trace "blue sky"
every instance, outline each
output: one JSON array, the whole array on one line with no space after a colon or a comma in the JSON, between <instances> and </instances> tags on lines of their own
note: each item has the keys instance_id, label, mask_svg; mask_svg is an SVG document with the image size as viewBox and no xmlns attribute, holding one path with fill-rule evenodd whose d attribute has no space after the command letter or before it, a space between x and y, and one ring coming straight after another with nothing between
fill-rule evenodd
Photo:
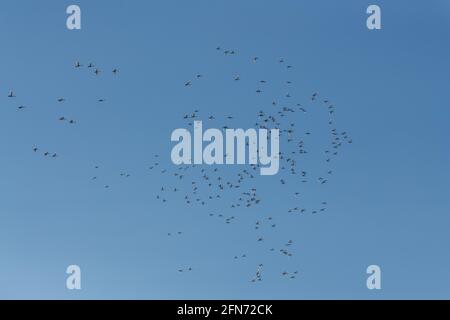
<instances>
[{"instance_id":1,"label":"blue sky","mask_svg":"<svg viewBox=\"0 0 450 320\"><path fill-rule=\"evenodd\" d=\"M203 1L38 1L3 1L0 13L0 35L4 43L0 61L0 291L0 298L115 299L266 299L357 298L361 299L402 298L450 298L449 215L449 94L450 6L445 0L421 1ZM257 177L255 181L264 201L258 207L232 211L225 201L206 206L188 206L175 195L163 204L155 198L162 186L172 186L174 179L149 168L158 153L160 166L172 172L178 169L170 162L171 131L187 125L181 116L198 108L204 122L209 114L217 115L216 127L224 126L223 116L233 115L232 127L252 127L259 110L270 110L271 100L287 92L281 82L292 80L292 100L308 107L313 91L335 104L338 129L348 131L354 142L333 163L333 177L324 188L302 186L296 179L281 187L279 177ZM300 188L306 208L327 200L327 211L320 215L290 215L286 209L297 204L290 195ZM253 222L269 215L277 221L277 230L267 235L264 245L257 244ZM67 265L78 264L82 270L82 291L68 291L65 286ZM72 3L82 7L82 31L67 31L65 10ZM382 290L372 292L366 288L366 267L374 263L382 267ZM369 31L366 27L366 7L374 3L382 8L382 31ZM322 143L321 117L299 122L299 131L312 130L311 145ZM267 251L272 245L278 248L292 238L294 255L288 258ZM207 216L212 212L237 216L237 222L229 226ZM323 170L314 156L298 164L312 171ZM250 283L259 263L264 263L263 282ZM268 79L268 88L261 97L254 94L260 78ZM33 146L60 155L56 160L32 152ZM291 281L279 275L285 270L299 270L299 277ZM224 179L235 177L238 168L221 167ZM188 89L183 84L200 72L204 77ZM237 55L226 58L216 47L236 49ZM97 78L86 66L91 61L103 71ZM288 72L276 62L282 57L295 67ZM62 116L77 119L75 126L57 120ZM234 262L233 256L246 252L248 258ZM193 272L179 274L178 268L193 267ZM179 238L166 236L179 230L184 232ZM80 60L84 67L75 71L74 62ZM232 79L237 73L243 80L237 85ZM14 90L17 98L7 98L8 90ZM255 55L261 59L256 65L250 61ZM130 178L119 177L122 171L131 174ZM114 67L120 70L116 77L110 72ZM56 102L59 97L67 98L63 104Z\"/></svg>"}]
</instances>

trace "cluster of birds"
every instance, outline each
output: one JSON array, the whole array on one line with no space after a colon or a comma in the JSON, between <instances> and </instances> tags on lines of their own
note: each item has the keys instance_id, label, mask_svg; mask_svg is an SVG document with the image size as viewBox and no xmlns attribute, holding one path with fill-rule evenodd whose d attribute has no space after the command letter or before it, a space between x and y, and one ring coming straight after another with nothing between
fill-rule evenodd
<instances>
[{"instance_id":1,"label":"cluster of birds","mask_svg":"<svg viewBox=\"0 0 450 320\"><path fill-rule=\"evenodd\" d=\"M97 75L96 76L100 75L101 71L101 70L92 63L89 63L87 66L87 68L93 70L93 74ZM74 66L78 69L83 67L83 63L82 65L81 62L77 61ZM116 75L120 72L119 71L117 68L113 68L112 71L113 74Z\"/></svg>"},{"instance_id":2,"label":"cluster of birds","mask_svg":"<svg viewBox=\"0 0 450 320\"><path fill-rule=\"evenodd\" d=\"M87 64L87 70L91 69L94 71L92 71L94 75L98 76L101 74L101 70L92 63ZM66 116L61 116L60 118L59 116L59 121L66 121L70 124L76 124L76 120L67 118ZM83 67L83 63L82 65L81 62L77 61L74 65L75 69L79 69ZM113 68L111 72L112 72L113 75L118 75L119 71L117 68ZM60 103L66 102L65 101L67 100L63 97L61 97L56 100ZM100 98L96 100L99 103L103 103L107 100L103 98Z\"/></svg>"},{"instance_id":3,"label":"cluster of birds","mask_svg":"<svg viewBox=\"0 0 450 320\"><path fill-rule=\"evenodd\" d=\"M45 157L57 158L58 156L58 154L57 153L53 153L48 151L46 151L41 154ZM32 147L34 148L32 149L34 153L37 153L41 150L39 148L35 146L36 147Z\"/></svg>"},{"instance_id":4,"label":"cluster of birds","mask_svg":"<svg viewBox=\"0 0 450 320\"><path fill-rule=\"evenodd\" d=\"M305 206L303 185L308 186L315 183L319 188L327 185L332 178L334 170L334 161L339 155L344 145L354 143L347 131L339 131L335 124L336 109L333 103L316 92L312 93L305 103L299 103L292 97L293 83L290 79L282 79L287 92L274 98L264 96L271 95L268 89L272 80L259 79L255 92L257 97L266 97L266 105L260 110L255 110L255 115L251 122L252 126L261 129L279 129L281 147L278 156L280 163L280 171L277 178L281 192L291 197L292 205L285 201L279 203L279 217L284 210L287 214L312 215L325 213L328 207L328 201L321 201L313 207ZM270 197L261 195L259 186L262 178L259 174L260 164L239 166L231 168L227 166L176 165L170 164L165 168L160 160L160 154L155 154L153 163L146 168L163 176L156 181L164 181L155 194L156 200L164 204L177 197L188 207L197 205L209 210L208 216L227 225L236 224L246 219L242 214L243 210L257 210L263 213L266 209L260 204L270 201ZM275 237L270 236L275 232L284 235L273 215L261 215L250 226L255 233L255 244L259 246L267 246L267 252L278 252L283 259L291 257L298 251L293 240L288 240L280 246L272 245ZM319 160L323 167L321 174L306 169L304 159L316 152L309 150L316 132L304 130L301 121L307 121L309 116L320 112L324 113L328 128L326 133L329 137L327 145L319 154ZM206 120L218 123L223 130L228 129L238 118L233 115L204 114L197 108L180 116L187 126L193 126L194 120ZM280 277L296 280L299 270L289 271L280 271ZM205 77L199 73L190 80L184 81L184 87L189 88ZM263 263L259 263L255 275L249 280L253 282L261 282ZM237 56L237 51L233 49L223 49L219 46L216 50L226 56ZM287 63L283 57L275 62L289 72L295 67ZM101 70L90 62L86 67L96 76L101 75ZM60 115L59 121L73 125L77 123L75 119ZM248 252L234 255L234 260L247 260ZM229 80L245 85L241 75L237 74ZM256 56L249 58L249 63L258 65L262 60ZM167 232L168 237L182 236L183 231ZM46 151L42 154L46 157L56 158L59 154ZM179 273L193 271L192 267L177 268ZM83 68L83 64L77 60L74 66L75 70ZM119 172L120 177L128 178L132 175L127 172ZM7 96L12 99L16 98L15 91L10 91ZM97 173L91 177L92 182L100 180ZM114 76L118 75L119 70L115 68L110 71ZM67 99L60 97L56 101L63 104ZM40 149L33 145L33 153L39 153ZM103 184L103 188L110 189L110 184ZM25 106L19 105L18 110L24 110ZM102 104L106 99L102 98L97 101ZM95 165L94 169L98 171L100 167Z\"/></svg>"},{"instance_id":5,"label":"cluster of birds","mask_svg":"<svg viewBox=\"0 0 450 320\"><path fill-rule=\"evenodd\" d=\"M66 122L71 125L78 123L75 119L64 116L59 116L58 121L62 122ZM93 63L89 63L87 67L89 69L93 69L93 73L98 76L101 72L99 68L96 67ZM46 157L57 158L58 154L54 152L45 151L43 154ZM8 93L7 97L11 99L16 99L17 97L16 93L12 89ZM84 66L78 61L74 64L74 68L77 69L81 68ZM66 98L60 97L55 100L59 103L63 103L66 102ZM27 108L27 106L21 104L17 106L17 110L23 110ZM117 75L120 71L116 68L112 69L112 75ZM37 147L33 145L32 149L34 153L39 153L37 152L41 150ZM102 103L107 100L103 98L97 99L97 102ZM97 179L97 177L93 177L93 181ZM109 188L109 186L105 184L105 188ZM126 177L130 177L127 174Z\"/></svg>"},{"instance_id":6,"label":"cluster of birds","mask_svg":"<svg viewBox=\"0 0 450 320\"><path fill-rule=\"evenodd\" d=\"M303 184L307 186L314 182L320 187L328 184L334 172L333 162L338 156L345 144L353 144L352 137L345 131L339 132L335 124L336 107L328 98L322 98L318 92L311 93L306 103L294 102L293 94L288 92L279 99L269 99L266 108L256 112L254 127L262 129L271 129L276 128L280 130L280 140L283 146L279 154L280 165L279 182L284 192L293 196L296 205L284 209L288 214L313 215L325 213L328 207L328 201L321 201L314 207L309 208L303 205L303 192L295 189ZM235 173L236 177L231 176L232 169L218 166L181 165L176 167L162 168L158 160L148 169L157 170L163 175L173 175L173 185L163 185L155 198L165 204L175 195L179 195L188 206L197 205L208 207L214 203L223 211L228 207L229 214L219 213L210 213L209 216L219 218L226 224L236 223L240 216L242 209L254 208L262 202L267 201L267 197L259 196L257 187L261 178L259 172L260 164L243 166ZM303 159L314 153L309 149L314 133L310 130L302 131L301 121L308 121L308 115L322 112L325 117L328 128L328 144L318 155L323 164L323 174L317 174L306 170ZM188 126L193 126L194 120L205 120L218 122L223 130L233 127L230 123L238 118L233 115L204 114L197 108L181 116ZM272 216L258 218L253 227L259 234L255 238L256 243L267 243L271 238L260 233L273 232L279 228ZM277 252L284 257L292 257L297 250L293 249L294 241L289 239L280 249L269 246L268 251ZM255 91L258 97L264 94L263 86L267 87L270 82L267 78L257 81L258 87ZM296 279L299 270L289 272L285 271L279 272L283 278ZM250 280L253 282L262 281L262 264L258 264L256 275ZM215 49L227 56L237 55L237 50L217 48ZM203 78L202 73L185 82L184 87L192 87L196 80ZM287 63L283 57L276 62L287 70L295 68ZM289 91L293 90L291 80L283 80ZM258 64L261 60L258 56L250 59L251 64ZM242 82L242 77L238 73L231 81ZM234 255L234 260L242 260L247 254ZM169 182L168 177L162 181ZM317 134L322 136L323 132Z\"/></svg>"},{"instance_id":7,"label":"cluster of birds","mask_svg":"<svg viewBox=\"0 0 450 320\"><path fill-rule=\"evenodd\" d=\"M286 271L283 271L282 274L282 276L286 277L290 279L295 279L298 274L298 271L295 271L290 273Z\"/></svg>"},{"instance_id":8,"label":"cluster of birds","mask_svg":"<svg viewBox=\"0 0 450 320\"><path fill-rule=\"evenodd\" d=\"M131 174L127 172L121 172L117 174L122 178L127 179L131 177ZM91 177L91 180L94 181L99 181L100 176L97 172L95 175ZM108 184L106 184L102 186L104 187L102 188L106 189L110 189L110 185ZM99 171L100 167L101 166L95 165L97 166L94 166L95 171Z\"/></svg>"},{"instance_id":9,"label":"cluster of birds","mask_svg":"<svg viewBox=\"0 0 450 320\"><path fill-rule=\"evenodd\" d=\"M93 74L97 76L99 76L101 72L101 70L92 63L89 63L87 67L89 69L93 69ZM15 98L17 97L14 91L10 90L7 96L9 98ZM78 69L83 67L83 63L82 65L78 60L74 65L75 68ZM114 68L111 71L113 75L118 75L120 69ZM58 98L57 97L57 101L61 103L66 101L66 99L62 97ZM17 108L20 110L22 110L26 108L27 107L23 105L19 105ZM101 98L96 101L100 102L105 102L106 100L102 98Z\"/></svg>"},{"instance_id":10,"label":"cluster of birds","mask_svg":"<svg viewBox=\"0 0 450 320\"><path fill-rule=\"evenodd\" d=\"M186 268L182 268L178 269L179 274L180 273L185 272L191 272L193 270L192 267L188 267Z\"/></svg>"},{"instance_id":11,"label":"cluster of birds","mask_svg":"<svg viewBox=\"0 0 450 320\"><path fill-rule=\"evenodd\" d=\"M263 264L259 264L255 273L254 278L251 279L251 282L262 281L262 274Z\"/></svg>"},{"instance_id":12,"label":"cluster of birds","mask_svg":"<svg viewBox=\"0 0 450 320\"><path fill-rule=\"evenodd\" d=\"M7 96L9 98L16 98L16 95L14 91L10 90ZM19 105L18 107L17 105L17 110L23 110L27 108L25 105Z\"/></svg>"}]
</instances>

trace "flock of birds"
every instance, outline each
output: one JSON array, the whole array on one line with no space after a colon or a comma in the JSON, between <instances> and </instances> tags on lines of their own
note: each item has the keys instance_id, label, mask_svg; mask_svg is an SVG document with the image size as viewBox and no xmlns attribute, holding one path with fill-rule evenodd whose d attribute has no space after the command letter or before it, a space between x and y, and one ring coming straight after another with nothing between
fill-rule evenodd
<instances>
[{"instance_id":1,"label":"flock of birds","mask_svg":"<svg viewBox=\"0 0 450 320\"><path fill-rule=\"evenodd\" d=\"M64 116L60 116L58 119L59 122L66 122L71 125L75 125L77 122L75 119ZM101 72L99 68L94 65L93 63L89 63L87 67L89 69L93 69L93 75L99 76ZM42 151L42 156L52 158L57 158L58 156L57 152ZM12 90L10 90L7 97L11 99L17 99L16 93ZM27 109L27 106L20 104L16 109L20 111ZM34 153L38 153L42 150L37 146L33 146L32 149ZM78 69L84 66L78 61L74 64L74 68ZM66 98L60 97L55 100L59 103L63 103L66 102ZM118 75L119 71L116 67L112 71L112 75ZM106 101L103 97L97 100L98 103L102 103ZM109 188L109 186L105 184L105 188ZM94 180L96 179L94 176Z\"/></svg>"},{"instance_id":2,"label":"flock of birds","mask_svg":"<svg viewBox=\"0 0 450 320\"><path fill-rule=\"evenodd\" d=\"M284 80L288 93L283 94L283 99L270 99L266 108L258 111L253 127L264 129L279 129L282 146L279 155L280 165L279 182L288 194L291 191L297 205L285 209L288 214L313 215L324 213L328 207L328 201L320 201L316 207L310 208L300 205L302 193L298 185L316 183L319 187L328 184L334 172L333 163L346 143L351 145L354 141L346 131L338 131L335 121L336 108L329 99L323 98L316 92L311 94L307 102L303 104L293 101L292 86L294 81ZM165 204L174 195L181 197L187 206L194 205L208 207L215 202L220 211L228 210L229 214L209 212L209 217L221 219L225 224L237 223L243 209L255 207L268 199L259 195L257 188L261 179L258 172L260 165L248 165L241 168L233 179L230 168L221 166L181 165L170 169L162 168L157 154L157 160L148 168L166 176L162 181L168 182L167 175L172 175L173 185L163 184L155 198ZM302 132L298 123L300 119L305 120L312 109L322 109L326 117L328 144L319 155L324 165L323 174L315 176L304 168L303 158L309 155L308 143L313 134L310 130ZM223 130L234 127L227 123L236 119L233 115L220 116L211 114L202 114L198 108L181 116L187 126L193 126L195 120L205 120L219 122ZM273 216L261 216L254 223L254 230L267 232L277 230L278 226ZM276 252L285 257L292 257L295 251L293 240L289 240L280 248L268 246L268 252ZM268 79L262 79L257 82L256 95L263 95L269 83ZM193 78L184 82L186 88L195 86L196 82L205 78L203 74L197 73ZM284 270L279 273L283 278L296 279L299 273L298 269L290 272ZM257 266L252 282L262 281L263 263ZM233 56L237 54L236 50L217 48L216 50L226 56ZM294 68L291 64L287 64L283 57L276 62L288 71ZM256 243L269 242L269 238L259 233L255 238ZM248 253L234 255L234 260L247 259ZM237 74L229 81L242 82L242 75ZM252 57L249 62L256 65L261 61L259 57ZM256 210L264 211L264 207Z\"/></svg>"},{"instance_id":3,"label":"flock of birds","mask_svg":"<svg viewBox=\"0 0 450 320\"><path fill-rule=\"evenodd\" d=\"M251 123L252 128L271 129L276 128L280 130L280 151L278 156L280 163L280 171L276 177L282 192L291 196L293 204L283 209L287 202L279 203L279 211L274 215L261 214L250 226L256 234L254 240L256 245L266 244L268 252L279 254L282 258L291 257L298 251L293 240L288 239L282 244L271 244L271 235L279 229L279 225L275 220L283 213L299 215L325 213L328 207L328 201L321 201L313 207L303 205L305 187L315 183L319 187L329 184L335 169L333 163L345 145L353 142L347 131L339 131L335 124L336 108L330 100L315 92L311 94L305 103L295 102L293 82L288 77L294 67L282 58L275 62L288 72L286 79L282 79L286 92L276 98L265 97L266 105L259 110L255 110L255 117ZM177 197L188 207L194 206L211 207L208 217L229 225L238 223L243 214L243 210L255 209L261 212L266 211L262 203L270 202L270 197L261 195L259 191L262 179L267 178L259 176L259 164L234 167L224 166L183 165L163 164L160 155L156 154L152 163L147 169L163 176L156 181L164 181L155 195L155 199L164 204ZM318 155L318 161L323 164L322 174L317 174L306 169L304 160L312 153L317 154L310 151L311 138L316 132L302 130L301 121L308 121L308 115L316 113L320 109L326 117L328 144ZM207 120L213 123L219 123L222 129L233 128L231 124L239 118L230 114L222 116L202 113L198 108L179 116L186 126L193 126L194 120ZM263 96L274 79L260 79L253 90L257 97ZM191 88L206 77L199 73L183 83L185 88ZM263 281L263 263L256 265L256 272L249 280L253 282ZM292 280L298 278L299 270L289 271L285 269L280 270L280 277ZM216 48L216 51L225 57L236 56L237 50ZM236 261L248 259L252 252L238 253L229 259ZM72 125L77 125L76 119L61 115L58 121ZM101 75L101 70L90 62L86 68L96 76ZM245 85L241 74L236 74L228 81ZM55 158L59 157L58 153L43 150L42 155L46 157ZM183 231L167 232L167 237L179 237L183 235ZM193 266L177 268L178 273L192 272ZM257 65L261 63L260 57L250 57L248 62ZM126 179L132 176L127 172L119 172L120 176ZM11 90L8 94L9 99L17 99L15 92ZM76 62L73 69L80 69L85 66L80 62ZM93 181L100 181L99 173L89 177ZM31 150L35 153L41 152L40 146L33 146ZM113 68L110 72L116 77L119 73L119 69ZM67 99L60 96L56 101L63 104ZM102 184L103 189L111 189L110 184ZM101 98L96 101L102 104L107 99ZM25 110L25 106L19 105L17 110ZM95 166L94 170L99 170L100 166Z\"/></svg>"}]
</instances>

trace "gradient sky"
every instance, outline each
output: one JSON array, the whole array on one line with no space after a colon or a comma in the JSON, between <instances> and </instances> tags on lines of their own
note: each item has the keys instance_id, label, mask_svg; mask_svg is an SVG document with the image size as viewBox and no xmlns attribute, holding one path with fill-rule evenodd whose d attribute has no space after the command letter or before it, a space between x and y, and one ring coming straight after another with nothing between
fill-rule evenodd
<instances>
[{"instance_id":1,"label":"gradient sky","mask_svg":"<svg viewBox=\"0 0 450 320\"><path fill-rule=\"evenodd\" d=\"M274 299L349 298L369 299L394 298L450 298L449 142L450 6L447 1L349 1L278 1L234 0L156 1L132 0L60 1L3 0L0 12L0 36L2 43L0 65L0 298L115 299ZM354 142L334 165L335 175L325 191L328 208L326 214L293 218L279 199L287 192L275 184L277 178L259 178L258 187L263 190L264 204L249 215L263 211L278 218L279 230L271 236L274 243L295 240L295 254L288 262L260 251L250 226L244 223L232 227L207 219L208 212L229 209L186 207L182 201L157 202L155 196L163 182L160 175L147 170L158 153L163 167L172 170L170 133L183 125L182 115L197 108L208 114L230 114L252 120L260 107L253 94L253 85L242 82L239 90L227 79L235 74L263 76L270 80L281 77L275 69L280 56L296 67L290 74L300 101L305 102L317 90L336 104L339 127L350 132ZM371 4L381 5L383 30L370 32L366 27L366 7ZM82 6L82 31L66 30L66 7L72 3ZM82 270L82 291L68 291L65 286L67 265L78 264ZM382 266L382 290L372 292L366 288L366 268L373 263ZM106 72L97 78L85 69L73 70L76 61L93 62ZM218 46L237 50L236 61L231 64L214 50ZM57 160L46 159L31 152L34 145L61 155ZM264 281L254 284L249 282L259 263L264 263ZM205 76L201 83L186 90L183 84L198 72ZM278 275L285 269L300 271L299 278L291 282ZM108 191L90 181L95 174L112 186ZM62 115L77 118L76 126L63 125L57 119ZM233 256L242 252L249 254L248 260L236 263ZM253 71L252 56L261 58L260 71ZM181 230L185 233L180 239L168 238L165 234ZM178 274L178 267L193 266L193 273ZM124 170L132 175L126 182L118 174ZM312 191L308 201L323 200ZM15 90L16 99L7 98L8 90ZM116 67L121 71L116 78L109 71ZM61 105L55 100L62 96L68 101ZM28 106L24 111L15 110L21 104ZM102 105L95 101L100 98L108 100Z\"/></svg>"}]
</instances>

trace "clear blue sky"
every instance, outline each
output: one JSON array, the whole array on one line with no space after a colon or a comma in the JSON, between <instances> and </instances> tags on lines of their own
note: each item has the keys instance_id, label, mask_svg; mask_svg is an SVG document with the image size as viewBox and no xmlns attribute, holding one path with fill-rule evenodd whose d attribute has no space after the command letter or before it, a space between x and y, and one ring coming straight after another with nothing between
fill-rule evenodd
<instances>
[{"instance_id":1,"label":"clear blue sky","mask_svg":"<svg viewBox=\"0 0 450 320\"><path fill-rule=\"evenodd\" d=\"M236 0L156 1L60 1L4 0L0 12L0 37L3 42L0 63L0 298L120 299L223 298L263 299L350 298L450 298L449 142L450 4L446 1L349 1L240 1ZM311 93L316 92L334 102L339 130L347 130L354 141L333 164L333 177L324 188L302 186L297 178L281 187L279 177L257 177L256 183L264 202L254 208L231 211L226 205L188 206L175 195L163 204L155 198L161 187L173 185L173 178L148 169L158 153L161 169L176 170L170 161L170 132L185 125L182 115L199 108L204 121L209 114L236 116L231 126L252 127L258 110L269 110L273 92L287 93L271 87L262 96L255 96L256 80L262 78L270 82L291 80L293 99L309 107ZM315 203L327 201L327 211L320 215L293 215L286 212L297 188L306 195L301 206L314 207ZM277 229L266 236L265 244L257 244L253 222L270 214L277 222ZM66 266L77 263L82 268L82 290L76 292L65 289ZM70 4L80 4L82 11L82 31L67 31L65 9ZM382 266L382 291L369 291L366 287L366 268L373 263ZM372 32L365 27L367 5L381 5L383 30ZM267 251L272 245L277 249L292 238L294 255L289 258ZM322 134L313 120L298 124L298 131L311 130L314 138ZM231 226L208 216L212 212L238 218ZM259 263L264 263L263 282L250 283ZM60 155L56 160L32 152L33 146ZM217 46L236 50L237 55L229 59L216 51ZM290 71L280 70L277 61L281 57L295 67ZM97 78L86 66L92 61L104 72ZM224 179L235 177L236 168L221 168ZM300 272L296 280L282 278L283 270ZM188 89L183 86L199 72L204 76ZM75 126L57 120L62 115L77 120ZM321 169L312 157L307 170ZM234 261L233 256L246 252L248 259ZM184 231L180 237L167 237L168 232ZM194 271L180 274L178 268L192 267ZM240 73L242 80L238 85L231 78ZM78 59L84 66L77 71L73 66ZM17 98L7 98L8 90L14 90ZM250 62L253 56L261 57L257 65ZM119 176L122 171L132 174L128 179ZM110 71L117 67L121 71L114 77ZM215 123L218 128L226 123L219 119ZM63 104L55 101L60 97L67 98Z\"/></svg>"}]
</instances>

